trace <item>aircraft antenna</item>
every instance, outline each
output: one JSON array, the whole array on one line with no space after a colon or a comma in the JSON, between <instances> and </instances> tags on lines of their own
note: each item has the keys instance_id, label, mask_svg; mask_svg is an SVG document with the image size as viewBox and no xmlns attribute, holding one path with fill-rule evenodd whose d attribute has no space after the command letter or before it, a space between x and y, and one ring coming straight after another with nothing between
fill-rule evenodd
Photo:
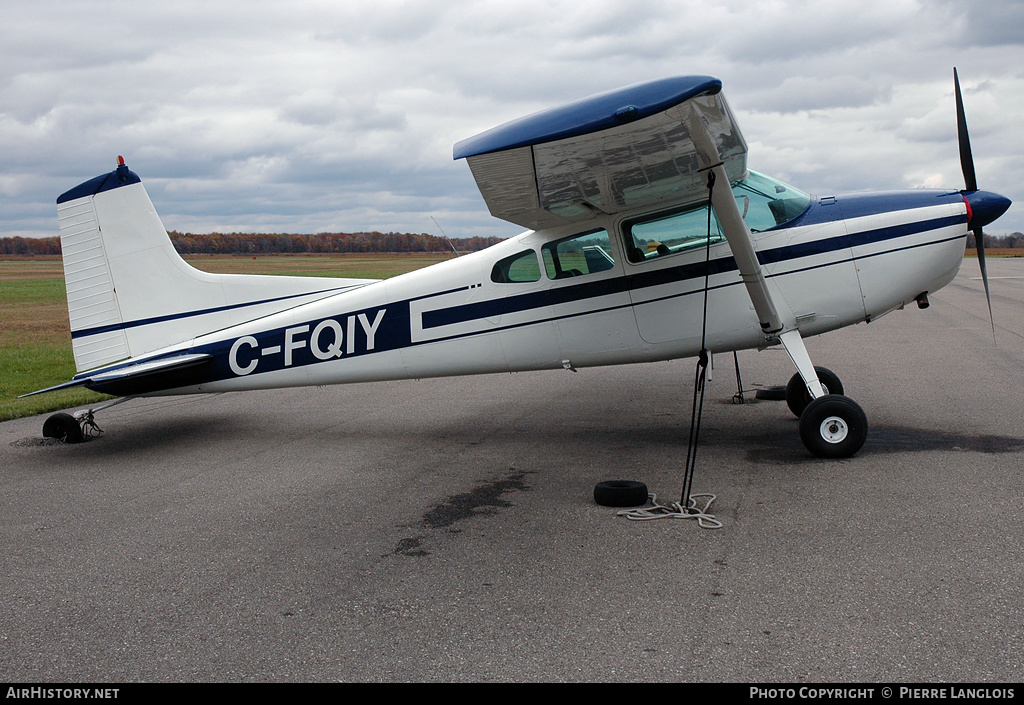
<instances>
[{"instance_id":1,"label":"aircraft antenna","mask_svg":"<svg viewBox=\"0 0 1024 705\"><path fill-rule=\"evenodd\" d=\"M452 248L458 258L460 254L450 239L433 216L430 216L432 220Z\"/></svg>"}]
</instances>

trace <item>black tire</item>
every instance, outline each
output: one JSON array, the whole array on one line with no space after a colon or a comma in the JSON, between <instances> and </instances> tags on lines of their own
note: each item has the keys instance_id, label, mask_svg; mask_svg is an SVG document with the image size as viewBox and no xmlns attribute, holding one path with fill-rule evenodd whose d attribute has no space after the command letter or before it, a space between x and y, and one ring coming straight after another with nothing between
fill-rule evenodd
<instances>
[{"instance_id":1,"label":"black tire","mask_svg":"<svg viewBox=\"0 0 1024 705\"><path fill-rule=\"evenodd\" d=\"M779 401L786 400L787 396L787 386L769 386L757 389L755 393L755 398L759 400L764 400Z\"/></svg>"},{"instance_id":2,"label":"black tire","mask_svg":"<svg viewBox=\"0 0 1024 705\"><path fill-rule=\"evenodd\" d=\"M787 404L794 415L800 419L804 410L811 401L811 397L801 376L797 372L791 379L786 388L786 397ZM837 375L827 368L815 366L817 376L824 389L826 394L843 395L844 391L843 385Z\"/></svg>"},{"instance_id":3,"label":"black tire","mask_svg":"<svg viewBox=\"0 0 1024 705\"><path fill-rule=\"evenodd\" d=\"M860 450L867 437L868 425L865 413L857 403L845 396L830 394L816 399L809 403L800 419L800 437L806 448L814 455L824 458L839 458L850 457Z\"/></svg>"},{"instance_id":4,"label":"black tire","mask_svg":"<svg viewBox=\"0 0 1024 705\"><path fill-rule=\"evenodd\" d=\"M643 482L619 480L600 482L594 487L594 500L598 505L613 507L634 507L646 504L649 495L647 486Z\"/></svg>"},{"instance_id":5,"label":"black tire","mask_svg":"<svg viewBox=\"0 0 1024 705\"><path fill-rule=\"evenodd\" d=\"M65 413L58 413L50 416L44 423L42 432L44 437L57 439L67 443L78 443L84 440L80 423L72 415Z\"/></svg>"}]
</instances>

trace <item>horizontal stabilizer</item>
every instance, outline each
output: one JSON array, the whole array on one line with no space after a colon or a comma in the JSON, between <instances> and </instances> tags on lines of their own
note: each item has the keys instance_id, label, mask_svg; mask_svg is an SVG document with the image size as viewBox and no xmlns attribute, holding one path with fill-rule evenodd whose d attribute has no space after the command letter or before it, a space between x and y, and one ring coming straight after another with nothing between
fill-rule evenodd
<instances>
[{"instance_id":1,"label":"horizontal stabilizer","mask_svg":"<svg viewBox=\"0 0 1024 705\"><path fill-rule=\"evenodd\" d=\"M18 398L26 397L67 388L84 386L104 392L103 386L122 382L137 382L142 378L161 373L177 372L200 365L213 358L212 354L186 354L135 363L128 362L121 365L104 368L79 376L68 382L22 395Z\"/></svg>"},{"instance_id":2,"label":"horizontal stabilizer","mask_svg":"<svg viewBox=\"0 0 1024 705\"><path fill-rule=\"evenodd\" d=\"M139 377L160 372L164 372L192 367L212 358L212 354L186 354L117 367L108 371L99 371L89 374L88 377L91 382L105 382Z\"/></svg>"},{"instance_id":3,"label":"horizontal stabilizer","mask_svg":"<svg viewBox=\"0 0 1024 705\"><path fill-rule=\"evenodd\" d=\"M83 386L90 380L87 379L76 379L71 381L39 390L20 395L16 398L23 398L45 393L76 387Z\"/></svg>"}]
</instances>

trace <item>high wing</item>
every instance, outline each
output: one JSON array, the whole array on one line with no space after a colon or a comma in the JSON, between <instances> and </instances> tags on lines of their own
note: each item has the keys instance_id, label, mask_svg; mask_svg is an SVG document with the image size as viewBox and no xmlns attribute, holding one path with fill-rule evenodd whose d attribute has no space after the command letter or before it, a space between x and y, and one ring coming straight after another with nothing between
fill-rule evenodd
<instances>
[{"instance_id":1,"label":"high wing","mask_svg":"<svg viewBox=\"0 0 1024 705\"><path fill-rule=\"evenodd\" d=\"M612 214L653 206L709 200L715 210L768 343L781 342L795 363L813 399L824 394L797 329L794 313L769 288L748 229L728 185L747 176L747 146L721 91L721 81L709 76L681 76L641 83L512 121L454 145L454 158L466 158L492 215L534 229L584 222L599 213Z\"/></svg>"},{"instance_id":2,"label":"high wing","mask_svg":"<svg viewBox=\"0 0 1024 705\"><path fill-rule=\"evenodd\" d=\"M683 76L650 81L598 95L518 119L455 144L454 159L466 158L492 215L534 230L585 221L597 213L611 214L655 204L691 201L707 194L706 177L698 171L713 165L699 144L708 134L731 182L746 176L746 144L721 91L721 81L708 76Z\"/></svg>"}]
</instances>

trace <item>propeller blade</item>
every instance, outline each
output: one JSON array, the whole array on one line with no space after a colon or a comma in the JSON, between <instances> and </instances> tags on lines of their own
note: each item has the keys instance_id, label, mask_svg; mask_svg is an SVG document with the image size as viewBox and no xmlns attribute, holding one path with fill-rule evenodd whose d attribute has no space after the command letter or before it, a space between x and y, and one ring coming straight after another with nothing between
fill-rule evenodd
<instances>
[{"instance_id":1,"label":"propeller blade","mask_svg":"<svg viewBox=\"0 0 1024 705\"><path fill-rule=\"evenodd\" d=\"M967 191L973 191L978 190L971 148L960 86L957 71L954 66L955 97L956 101L958 139L961 164Z\"/></svg>"},{"instance_id":2,"label":"propeller blade","mask_svg":"<svg viewBox=\"0 0 1024 705\"><path fill-rule=\"evenodd\" d=\"M978 188L961 90L956 67L954 67L954 79L957 120L958 140L961 164L967 192L977 192ZM980 225L973 229L975 237L977 254L988 305L994 344L996 339L984 247L984 234Z\"/></svg>"},{"instance_id":3,"label":"propeller blade","mask_svg":"<svg viewBox=\"0 0 1024 705\"><path fill-rule=\"evenodd\" d=\"M996 341L996 336L994 326L994 318L992 308L989 285L983 240L984 236L982 228L975 228L974 232L976 243L976 249L987 301L994 344Z\"/></svg>"}]
</instances>

